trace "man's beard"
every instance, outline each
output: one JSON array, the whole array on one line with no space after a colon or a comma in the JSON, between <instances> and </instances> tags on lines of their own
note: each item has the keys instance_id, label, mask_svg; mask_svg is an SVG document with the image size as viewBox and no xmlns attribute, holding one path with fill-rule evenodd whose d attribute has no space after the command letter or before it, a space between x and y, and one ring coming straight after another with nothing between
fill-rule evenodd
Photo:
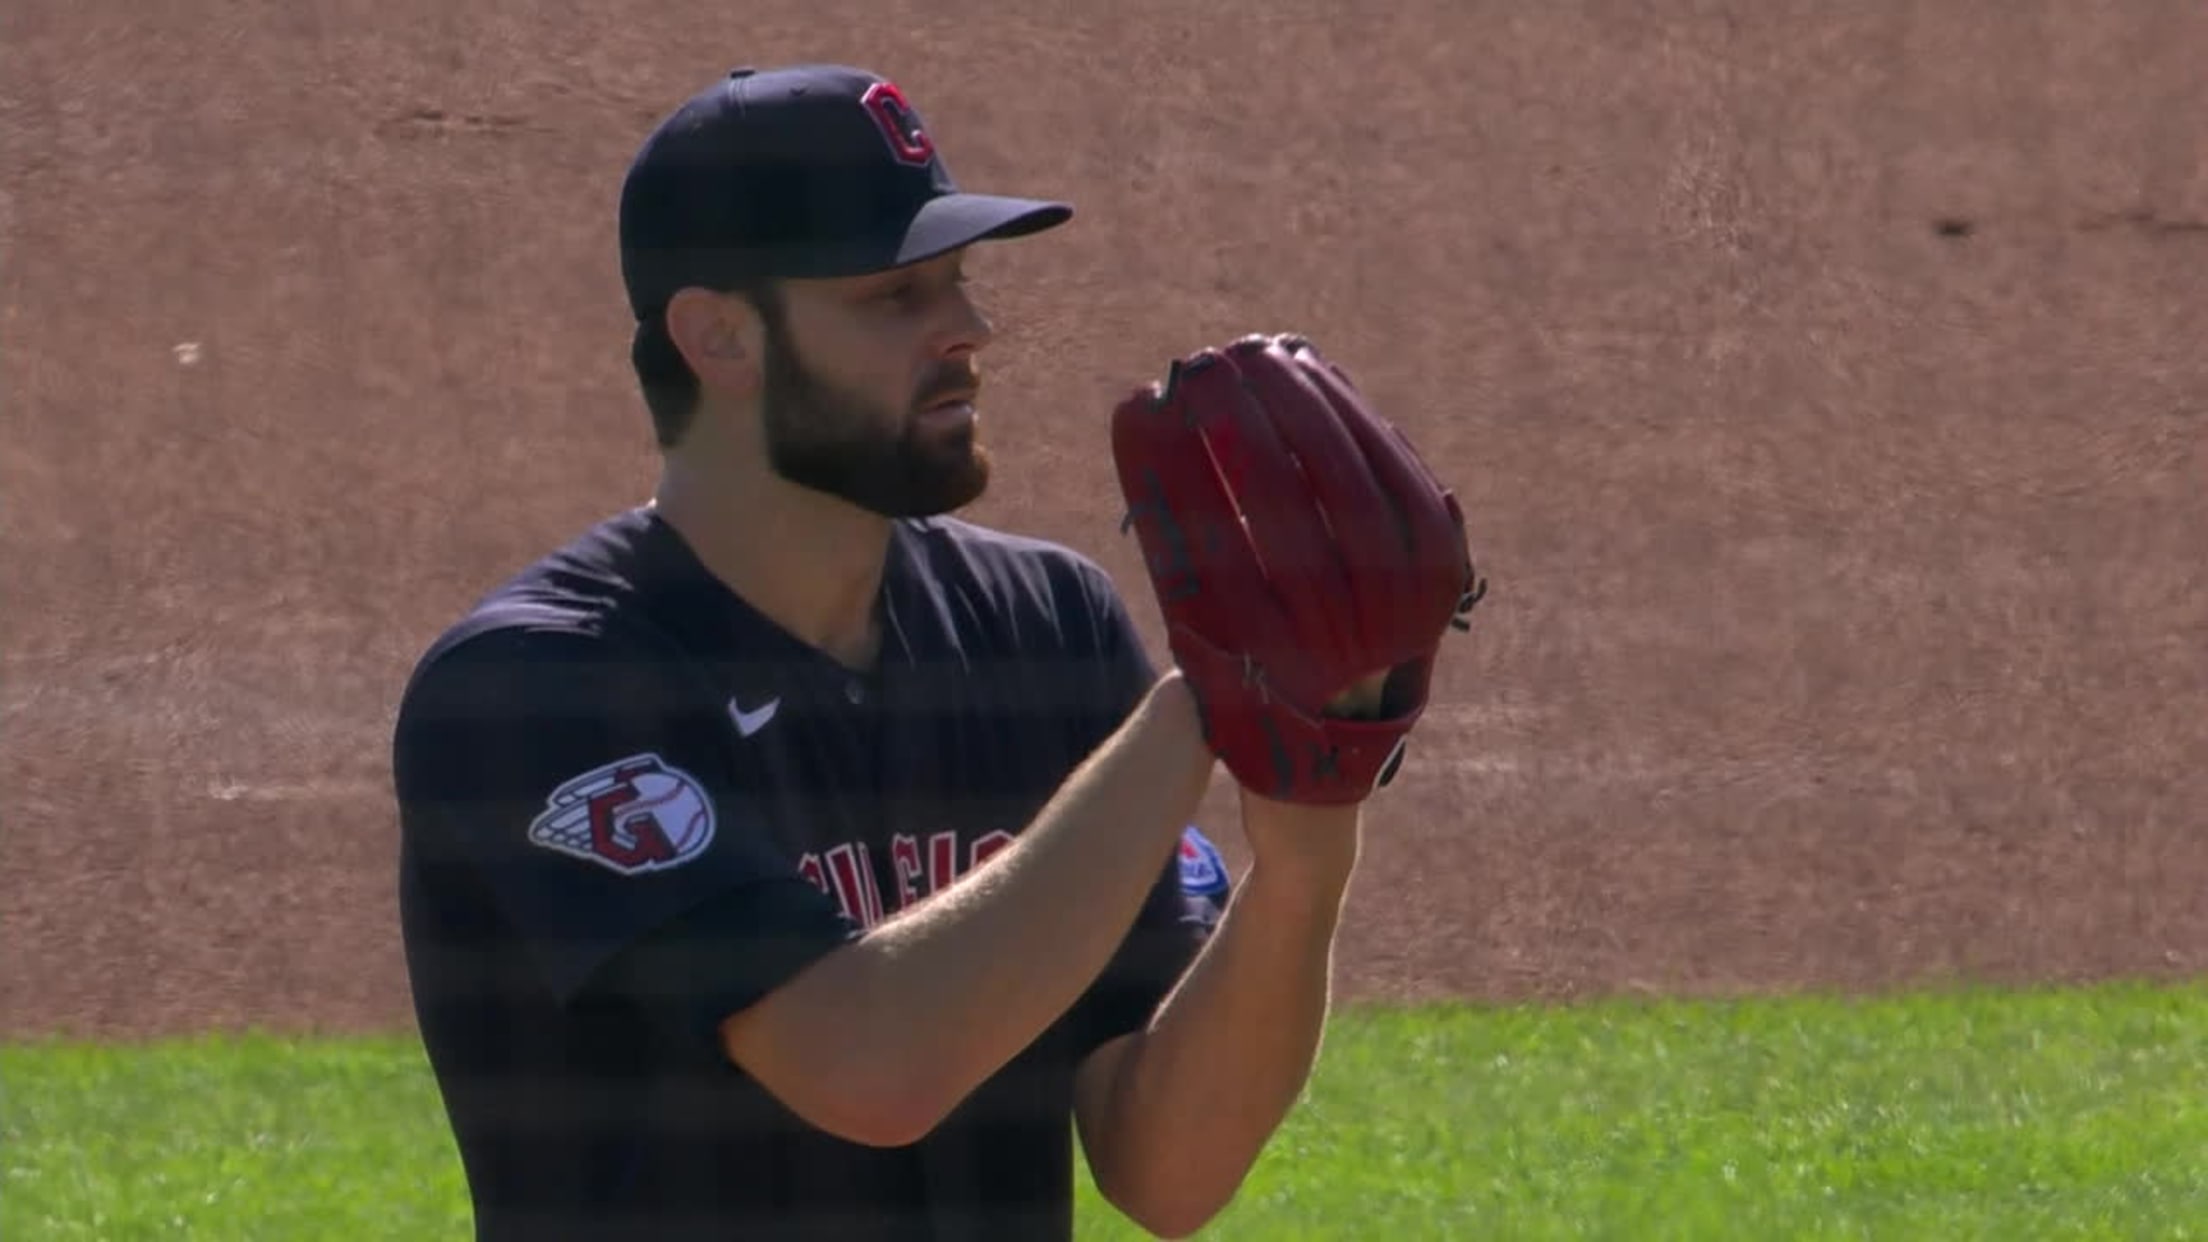
<instances>
[{"instance_id":1,"label":"man's beard","mask_svg":"<svg viewBox=\"0 0 2208 1242\"><path fill-rule=\"evenodd\" d=\"M946 364L930 374L906 409L898 412L834 385L806 367L782 332L769 332L764 371L764 423L769 464L783 479L835 496L889 518L930 516L956 510L983 494L990 477L990 457L970 428L924 436L916 416L922 408L949 395L978 389L978 377L970 366Z\"/></svg>"}]
</instances>

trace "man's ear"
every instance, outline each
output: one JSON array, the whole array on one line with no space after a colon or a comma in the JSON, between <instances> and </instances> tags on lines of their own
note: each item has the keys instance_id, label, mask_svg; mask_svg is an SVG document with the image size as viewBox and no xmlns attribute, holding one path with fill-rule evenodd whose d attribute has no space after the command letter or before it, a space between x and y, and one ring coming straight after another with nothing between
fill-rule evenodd
<instances>
[{"instance_id":1,"label":"man's ear","mask_svg":"<svg viewBox=\"0 0 2208 1242\"><path fill-rule=\"evenodd\" d=\"M759 375L758 352L749 344L752 314L742 300L706 289L693 287L678 291L667 304L665 318L670 339L706 388L744 393L756 385Z\"/></svg>"}]
</instances>

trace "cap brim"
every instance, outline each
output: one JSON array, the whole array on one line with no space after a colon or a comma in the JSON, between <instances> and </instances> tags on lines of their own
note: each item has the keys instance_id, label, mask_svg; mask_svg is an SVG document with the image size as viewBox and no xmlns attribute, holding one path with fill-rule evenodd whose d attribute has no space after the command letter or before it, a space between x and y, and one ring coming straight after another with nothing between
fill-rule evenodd
<instances>
[{"instance_id":1,"label":"cap brim","mask_svg":"<svg viewBox=\"0 0 2208 1242\"><path fill-rule=\"evenodd\" d=\"M1059 202L979 194L955 193L931 199L915 214L893 261L899 266L923 261L977 242L1030 236L1067 222L1074 214L1070 205Z\"/></svg>"}]
</instances>

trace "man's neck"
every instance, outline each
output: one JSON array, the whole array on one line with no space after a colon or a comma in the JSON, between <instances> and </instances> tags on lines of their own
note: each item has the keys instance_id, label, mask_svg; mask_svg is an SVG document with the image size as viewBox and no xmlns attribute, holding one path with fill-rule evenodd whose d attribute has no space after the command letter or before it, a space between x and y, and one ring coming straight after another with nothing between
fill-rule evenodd
<instances>
[{"instance_id":1,"label":"man's neck","mask_svg":"<svg viewBox=\"0 0 2208 1242\"><path fill-rule=\"evenodd\" d=\"M656 512L681 534L707 569L744 600L794 636L851 668L871 668L880 644L877 602L890 531L889 522L837 499L795 486L766 472L739 480L713 479L671 460L664 468L653 502Z\"/></svg>"}]
</instances>

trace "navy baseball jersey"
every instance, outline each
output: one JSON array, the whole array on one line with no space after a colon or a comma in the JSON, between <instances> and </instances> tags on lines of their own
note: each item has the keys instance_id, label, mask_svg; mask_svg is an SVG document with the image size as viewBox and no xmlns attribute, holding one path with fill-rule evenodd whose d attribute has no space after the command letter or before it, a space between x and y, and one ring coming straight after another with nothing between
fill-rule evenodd
<instances>
[{"instance_id":1,"label":"navy baseball jersey","mask_svg":"<svg viewBox=\"0 0 2208 1242\"><path fill-rule=\"evenodd\" d=\"M398 714L392 761L402 828L399 898L416 1014L464 1166L481 1238L1042 1239L1072 1236L1072 1075L1086 1052L1145 1023L1217 920L1228 886L1216 852L1191 827L1111 965L1074 1007L922 1142L891 1150L850 1143L806 1125L725 1058L716 1027L817 958L959 878L1012 841L1073 768L1120 724L1154 679L1123 603L1095 564L1059 546L943 517L895 524L879 604L884 640L876 668L854 672L783 631L709 574L679 535L647 506L608 518L493 592L434 643L413 672Z\"/></svg>"}]
</instances>

